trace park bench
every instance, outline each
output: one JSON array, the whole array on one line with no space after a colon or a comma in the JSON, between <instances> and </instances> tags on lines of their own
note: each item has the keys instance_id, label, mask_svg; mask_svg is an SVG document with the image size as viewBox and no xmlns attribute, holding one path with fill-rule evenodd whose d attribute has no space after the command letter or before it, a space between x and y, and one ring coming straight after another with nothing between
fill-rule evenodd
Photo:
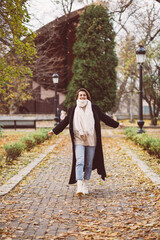
<instances>
[{"instance_id":1,"label":"park bench","mask_svg":"<svg viewBox=\"0 0 160 240\"><path fill-rule=\"evenodd\" d=\"M5 119L1 120L0 121L0 126L5 129L8 128L12 129L13 127L16 131L17 128L35 128L36 130L36 120L34 119L29 119L19 120L9 119L3 120Z\"/></svg>"}]
</instances>

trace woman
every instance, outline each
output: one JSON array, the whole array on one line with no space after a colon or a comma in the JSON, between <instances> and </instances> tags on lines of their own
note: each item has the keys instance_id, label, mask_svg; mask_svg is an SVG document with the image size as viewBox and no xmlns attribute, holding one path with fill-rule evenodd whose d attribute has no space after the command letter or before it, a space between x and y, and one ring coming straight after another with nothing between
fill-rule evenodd
<instances>
[{"instance_id":1,"label":"woman","mask_svg":"<svg viewBox=\"0 0 160 240\"><path fill-rule=\"evenodd\" d=\"M84 88L82 88L77 91L76 98L76 105L69 109L67 115L64 120L59 123L55 128L48 133L48 135L58 134L63 131L65 127L69 124L69 128L72 142L73 150L73 154L72 169L69 184L73 184L77 182L77 195L84 194L88 194L88 181L90 178L92 170L97 169L97 173L100 175L103 180L105 180L106 174L104 164L103 152L102 151L101 132L100 121L102 121L107 125L111 127L116 128L123 125L103 113L97 105L91 103L91 98L89 92ZM84 171L84 176L82 175Z\"/></svg>"}]
</instances>

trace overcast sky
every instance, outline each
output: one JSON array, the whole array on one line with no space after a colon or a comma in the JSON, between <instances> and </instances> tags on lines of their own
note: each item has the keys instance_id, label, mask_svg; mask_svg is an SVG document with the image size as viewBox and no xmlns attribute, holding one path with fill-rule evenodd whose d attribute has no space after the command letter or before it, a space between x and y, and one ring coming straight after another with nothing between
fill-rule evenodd
<instances>
[{"instance_id":1,"label":"overcast sky","mask_svg":"<svg viewBox=\"0 0 160 240\"><path fill-rule=\"evenodd\" d=\"M54 19L63 15L63 10L62 12L61 7L55 4L55 0L29 0L28 2L30 6L28 6L28 11L30 15L31 13L31 20L28 27L32 29L33 31L38 29L49 22L54 20ZM82 5L77 6L77 3L76 6L73 6L73 10L75 10L82 7Z\"/></svg>"},{"instance_id":2,"label":"overcast sky","mask_svg":"<svg viewBox=\"0 0 160 240\"><path fill-rule=\"evenodd\" d=\"M32 31L34 31L38 29L48 23L54 20L58 17L60 17L64 14L61 8L61 6L56 4L56 0L28 0L28 5L29 3L28 11L30 15L31 13L31 20L28 26ZM147 11L145 7L154 3L155 3L156 9L159 9L159 4L154 0L145 0L143 3L139 2L139 0L134 0L138 2L140 6L139 10L140 12L143 8L143 11ZM132 17L126 21L129 22L128 23L130 27L128 30L130 29L131 30L131 34L136 36L136 32L135 24L136 20ZM72 7L72 11L76 10L83 7L85 5L81 4L77 4L78 1L74 1L77 3ZM120 27L119 25L114 25L115 32L119 32L118 31ZM121 36L125 35L125 33L122 29L121 31L117 36L121 37ZM114 9L114 5L113 3L115 3L115 7L117 7L117 3L116 5L117 0L112 0L113 9ZM121 23L124 23L126 20L125 15L126 14L123 14L123 18ZM92 0L86 0L85 2L94 1ZM153 32L152 36L155 33ZM133 23L134 20L134 25Z\"/></svg>"},{"instance_id":3,"label":"overcast sky","mask_svg":"<svg viewBox=\"0 0 160 240\"><path fill-rule=\"evenodd\" d=\"M29 14L31 14L31 19L29 27L33 30L35 30L41 27L47 23L55 19L58 14L58 12L56 15L57 10L55 8L53 4L50 0L30 0L29 3L30 7L29 5L28 10Z\"/></svg>"}]
</instances>

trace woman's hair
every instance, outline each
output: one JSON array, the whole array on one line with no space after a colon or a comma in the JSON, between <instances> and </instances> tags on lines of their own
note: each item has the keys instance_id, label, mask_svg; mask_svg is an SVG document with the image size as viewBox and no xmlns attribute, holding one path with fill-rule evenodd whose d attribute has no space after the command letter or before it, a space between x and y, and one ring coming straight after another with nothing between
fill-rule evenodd
<instances>
[{"instance_id":1,"label":"woman's hair","mask_svg":"<svg viewBox=\"0 0 160 240\"><path fill-rule=\"evenodd\" d=\"M81 88L77 90L76 95L76 99L77 101L78 97L80 91L84 91L86 93L88 101L89 100L91 100L91 96L89 92L84 88Z\"/></svg>"}]
</instances>

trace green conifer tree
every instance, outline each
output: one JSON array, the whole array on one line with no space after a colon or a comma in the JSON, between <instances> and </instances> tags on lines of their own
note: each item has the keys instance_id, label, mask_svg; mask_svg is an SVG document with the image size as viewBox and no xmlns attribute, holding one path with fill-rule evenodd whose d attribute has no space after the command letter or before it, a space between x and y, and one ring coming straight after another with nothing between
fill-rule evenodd
<instances>
[{"instance_id":1,"label":"green conifer tree","mask_svg":"<svg viewBox=\"0 0 160 240\"><path fill-rule=\"evenodd\" d=\"M115 106L116 98L116 90L117 86L116 81L116 73L115 69L117 65L117 58L116 54L114 50L115 46L115 32L113 31L113 27L112 22L109 16L107 9L100 5L95 5L93 4L86 8L86 9L82 15L81 14L79 25L77 29L76 37L76 41L73 48L75 56L72 69L73 71L73 77L68 87L68 92L65 103L69 108L75 101L75 94L77 90L82 87L86 88L91 94L92 101L100 107L104 111L109 111Z\"/></svg>"}]
</instances>

